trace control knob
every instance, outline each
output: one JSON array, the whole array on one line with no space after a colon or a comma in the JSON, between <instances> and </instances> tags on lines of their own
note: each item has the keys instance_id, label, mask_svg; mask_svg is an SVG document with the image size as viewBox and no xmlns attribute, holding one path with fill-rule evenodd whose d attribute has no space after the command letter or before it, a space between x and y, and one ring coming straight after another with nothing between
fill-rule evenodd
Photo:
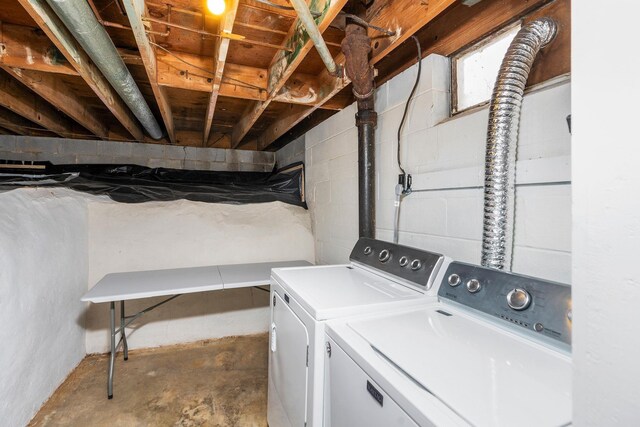
<instances>
[{"instance_id":1,"label":"control knob","mask_svg":"<svg viewBox=\"0 0 640 427\"><path fill-rule=\"evenodd\" d=\"M366 255L370 255L372 252L372 248L369 246L368 246L364 248L364 254Z\"/></svg>"},{"instance_id":2,"label":"control knob","mask_svg":"<svg viewBox=\"0 0 640 427\"><path fill-rule=\"evenodd\" d=\"M530 306L531 300L531 296L526 290L519 288L513 288L507 295L507 302L509 307L515 310L519 311L524 310Z\"/></svg>"},{"instance_id":3,"label":"control knob","mask_svg":"<svg viewBox=\"0 0 640 427\"><path fill-rule=\"evenodd\" d=\"M449 285L453 287L457 286L461 283L461 279L459 275L454 273L455 274L451 274L448 278L448 281Z\"/></svg>"},{"instance_id":4,"label":"control knob","mask_svg":"<svg viewBox=\"0 0 640 427\"><path fill-rule=\"evenodd\" d=\"M389 260L391 255L389 250L385 249L383 249L380 253L378 258L379 258L380 261L384 263L388 261Z\"/></svg>"},{"instance_id":5,"label":"control knob","mask_svg":"<svg viewBox=\"0 0 640 427\"><path fill-rule=\"evenodd\" d=\"M411 263L411 269L414 271L418 270L422 267L422 263L420 260L416 259L414 259Z\"/></svg>"},{"instance_id":6,"label":"control knob","mask_svg":"<svg viewBox=\"0 0 640 427\"><path fill-rule=\"evenodd\" d=\"M401 267L406 267L409 263L409 261L407 257L405 256L403 256L399 259L399 263Z\"/></svg>"},{"instance_id":7,"label":"control knob","mask_svg":"<svg viewBox=\"0 0 640 427\"><path fill-rule=\"evenodd\" d=\"M476 279L470 279L467 283L466 285L467 289L470 293L474 293L478 292L481 288L481 286L480 282Z\"/></svg>"}]
</instances>

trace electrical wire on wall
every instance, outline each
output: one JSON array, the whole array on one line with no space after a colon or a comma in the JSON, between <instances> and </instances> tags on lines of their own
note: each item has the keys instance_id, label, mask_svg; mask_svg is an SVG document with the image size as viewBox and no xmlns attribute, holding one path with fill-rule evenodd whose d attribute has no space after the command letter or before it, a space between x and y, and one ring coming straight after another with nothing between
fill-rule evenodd
<instances>
[{"instance_id":1,"label":"electrical wire on wall","mask_svg":"<svg viewBox=\"0 0 640 427\"><path fill-rule=\"evenodd\" d=\"M395 198L394 205L395 209L394 222L394 243L398 243L399 237L399 229L400 207L402 199L411 193L411 175L406 173L402 165L401 154L401 133L406 120L409 108L419 83L421 75L421 61L422 57L421 46L419 40L416 36L410 37L415 41L417 50L417 74L415 82L407 100L397 134L397 161L398 167L401 173L399 174L398 183L395 188Z\"/></svg>"}]
</instances>

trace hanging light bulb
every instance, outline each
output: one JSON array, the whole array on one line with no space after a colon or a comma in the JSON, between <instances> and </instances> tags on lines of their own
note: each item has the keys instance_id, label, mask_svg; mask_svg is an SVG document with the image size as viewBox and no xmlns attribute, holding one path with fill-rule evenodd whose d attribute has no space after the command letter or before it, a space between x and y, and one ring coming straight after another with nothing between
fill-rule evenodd
<instances>
[{"instance_id":1,"label":"hanging light bulb","mask_svg":"<svg viewBox=\"0 0 640 427\"><path fill-rule=\"evenodd\" d=\"M226 5L224 0L207 0L207 6L210 12L214 14L215 15L221 15L225 10Z\"/></svg>"}]
</instances>

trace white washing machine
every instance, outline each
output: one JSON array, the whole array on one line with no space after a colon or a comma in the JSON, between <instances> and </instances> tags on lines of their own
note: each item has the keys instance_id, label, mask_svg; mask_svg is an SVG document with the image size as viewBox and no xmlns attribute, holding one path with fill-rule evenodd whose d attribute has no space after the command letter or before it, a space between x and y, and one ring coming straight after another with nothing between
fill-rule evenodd
<instances>
[{"instance_id":1,"label":"white washing machine","mask_svg":"<svg viewBox=\"0 0 640 427\"><path fill-rule=\"evenodd\" d=\"M322 266L273 270L271 280L271 319L269 365L268 420L270 427L319 427L323 425L323 404L325 336L324 325L327 320L374 312L387 312L420 305L435 300L437 293L432 284L441 282L438 274L451 262L442 255L372 239L361 238L356 244L350 256L351 263L347 265Z\"/></svg>"},{"instance_id":2,"label":"white washing machine","mask_svg":"<svg viewBox=\"0 0 640 427\"><path fill-rule=\"evenodd\" d=\"M442 426L565 426L571 424L571 295L570 286L456 262L451 262L438 292L439 301L401 312L329 322L327 329L325 424L335 427Z\"/></svg>"}]
</instances>

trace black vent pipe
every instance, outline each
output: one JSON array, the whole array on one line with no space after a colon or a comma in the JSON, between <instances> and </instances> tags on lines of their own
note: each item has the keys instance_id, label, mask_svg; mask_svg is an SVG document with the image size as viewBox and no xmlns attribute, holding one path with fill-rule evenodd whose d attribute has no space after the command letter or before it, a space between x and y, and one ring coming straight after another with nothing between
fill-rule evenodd
<instances>
[{"instance_id":1,"label":"black vent pipe","mask_svg":"<svg viewBox=\"0 0 640 427\"><path fill-rule=\"evenodd\" d=\"M351 20L347 20L345 31L345 37L341 44L345 57L345 70L347 75L352 82L354 94L357 100L358 110L356 117L356 123L358 130L358 170L359 192L359 237L375 238L375 130L377 123L377 115L374 104L374 69L369 63L369 55L371 51L371 42L366 28Z\"/></svg>"}]
</instances>

